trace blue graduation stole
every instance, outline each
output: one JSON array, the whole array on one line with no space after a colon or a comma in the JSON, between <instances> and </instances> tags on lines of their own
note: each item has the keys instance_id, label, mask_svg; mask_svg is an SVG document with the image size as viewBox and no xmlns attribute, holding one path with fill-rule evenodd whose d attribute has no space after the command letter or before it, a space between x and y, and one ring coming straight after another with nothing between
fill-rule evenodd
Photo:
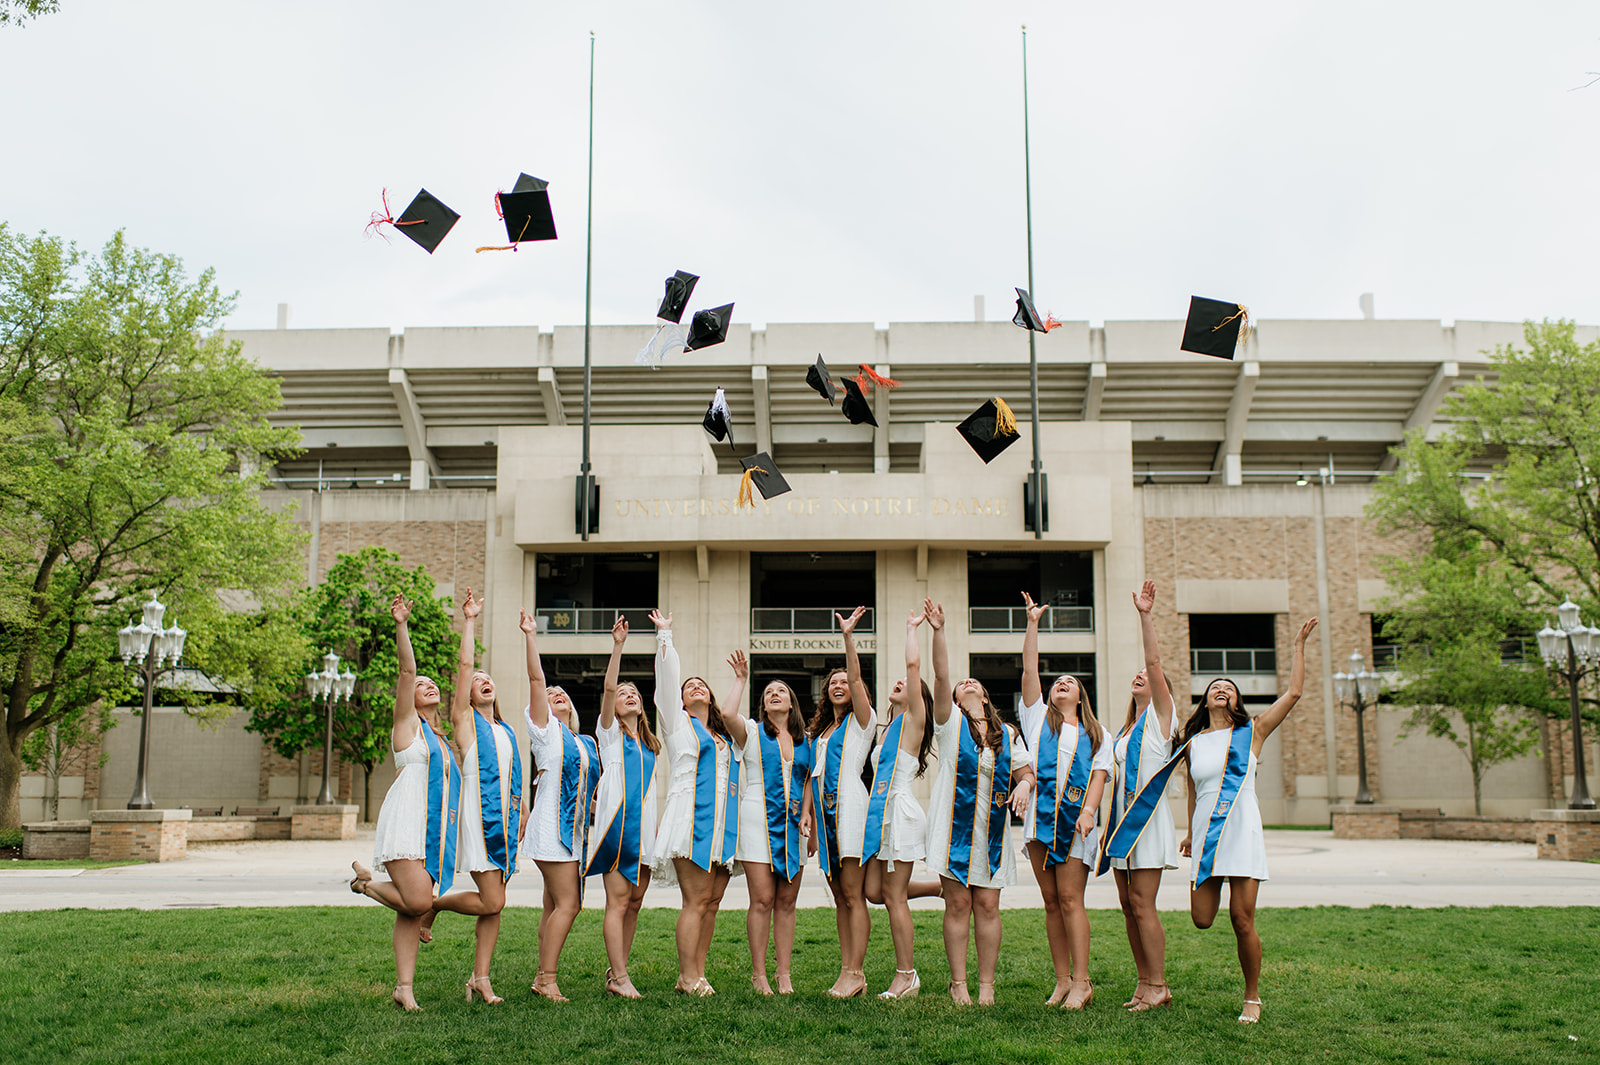
<instances>
[{"instance_id":1,"label":"blue graduation stole","mask_svg":"<svg viewBox=\"0 0 1600 1065\"><path fill-rule=\"evenodd\" d=\"M803 857L800 847L799 817L801 791L794 780L785 781L783 762L779 738L769 736L764 723L749 722L747 728L757 733L756 740L760 745L763 779L762 784L773 875L792 881L803 867ZM800 762L802 747L796 744L794 763Z\"/></svg>"},{"instance_id":2,"label":"blue graduation stole","mask_svg":"<svg viewBox=\"0 0 1600 1065\"><path fill-rule=\"evenodd\" d=\"M1036 767L1038 789L1035 806L1035 836L1046 848L1045 867L1050 868L1067 860L1092 770L1093 750L1088 730L1080 724L1077 728L1077 741L1069 770L1064 782L1059 779L1059 733L1050 729L1047 719L1041 727Z\"/></svg>"},{"instance_id":3,"label":"blue graduation stole","mask_svg":"<svg viewBox=\"0 0 1600 1065\"><path fill-rule=\"evenodd\" d=\"M1248 770L1253 733L1253 721L1243 726L1232 728L1224 772L1216 802L1207 826L1199 861L1196 866L1194 884L1199 886L1211 878L1216 851L1228 817Z\"/></svg>"},{"instance_id":4,"label":"blue graduation stole","mask_svg":"<svg viewBox=\"0 0 1600 1065\"><path fill-rule=\"evenodd\" d=\"M589 809L598 784L598 748L593 738L587 735L575 736L564 723L557 721L562 737L562 762L560 776L560 836L562 844L581 862L585 860L588 840Z\"/></svg>"},{"instance_id":5,"label":"blue graduation stole","mask_svg":"<svg viewBox=\"0 0 1600 1065\"><path fill-rule=\"evenodd\" d=\"M522 766L514 731L505 722L493 722L474 709L477 750L481 820L488 860L503 872L506 879L514 875L522 790ZM511 742L512 752L508 809L502 809L501 786L496 729L504 730Z\"/></svg>"},{"instance_id":6,"label":"blue graduation stole","mask_svg":"<svg viewBox=\"0 0 1600 1065\"><path fill-rule=\"evenodd\" d=\"M882 832L888 796L892 786L893 773L898 764L898 756L905 717L903 711L889 726L885 733L874 770L873 787L868 806L862 855L864 860L875 857L882 848Z\"/></svg>"},{"instance_id":7,"label":"blue graduation stole","mask_svg":"<svg viewBox=\"0 0 1600 1065\"><path fill-rule=\"evenodd\" d=\"M1163 799L1167 785L1189 743L1185 741L1142 786L1135 787L1138 777L1138 755L1135 743L1142 743L1142 730L1146 721L1142 715L1130 735L1126 767L1125 779L1119 782L1119 790L1114 799L1112 827L1102 838L1101 854L1097 864L1096 875L1101 875L1110 868L1112 859L1126 859L1148 825Z\"/></svg>"},{"instance_id":8,"label":"blue graduation stole","mask_svg":"<svg viewBox=\"0 0 1600 1065\"><path fill-rule=\"evenodd\" d=\"M970 725L964 720L960 729L953 793L952 824L948 866L952 877L964 885L968 884L972 855L972 842L977 802L977 788L982 751L972 737ZM988 836L989 875L1003 862L1005 832L1009 815L1003 809L1009 796L1011 761L1009 737L1002 724L1001 747L995 754Z\"/></svg>"},{"instance_id":9,"label":"blue graduation stole","mask_svg":"<svg viewBox=\"0 0 1600 1065\"><path fill-rule=\"evenodd\" d=\"M847 714L843 722L825 739L820 740L823 769L821 777L813 780L813 801L818 826L819 860L825 875L832 877L838 874L841 864L837 833L837 796L843 753L853 714Z\"/></svg>"},{"instance_id":10,"label":"blue graduation stole","mask_svg":"<svg viewBox=\"0 0 1600 1065\"><path fill-rule=\"evenodd\" d=\"M713 860L724 863L732 861L736 848L738 821L738 791L739 759L729 752L729 770L724 809L724 829L720 850L714 854L715 810L716 768L717 755L715 741L704 725L692 715L686 715L698 741L698 751L694 797L694 826L691 861L708 872Z\"/></svg>"},{"instance_id":11,"label":"blue graduation stole","mask_svg":"<svg viewBox=\"0 0 1600 1065\"><path fill-rule=\"evenodd\" d=\"M450 890L455 872L458 819L462 776L452 757L448 746L426 721L419 716L419 726L429 754L428 770L427 815L425 831L425 869L437 885L440 895Z\"/></svg>"},{"instance_id":12,"label":"blue graduation stole","mask_svg":"<svg viewBox=\"0 0 1600 1065\"><path fill-rule=\"evenodd\" d=\"M656 754L624 731L621 736L622 748L623 798L621 804L600 836L586 870L586 876L600 875L607 872L620 871L630 883L637 885L641 858L642 810L653 778Z\"/></svg>"}]
</instances>

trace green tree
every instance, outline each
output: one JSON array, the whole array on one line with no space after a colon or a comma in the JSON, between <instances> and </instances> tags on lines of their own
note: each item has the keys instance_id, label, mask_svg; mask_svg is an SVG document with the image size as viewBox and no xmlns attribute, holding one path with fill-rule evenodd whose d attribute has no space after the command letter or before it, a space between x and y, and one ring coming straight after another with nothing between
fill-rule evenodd
<instances>
[{"instance_id":1,"label":"green tree","mask_svg":"<svg viewBox=\"0 0 1600 1065\"><path fill-rule=\"evenodd\" d=\"M80 719L93 705L130 695L117 652L116 633L153 591L191 633L185 660L246 689L252 679L239 665L266 651L249 640L272 637L270 626L229 612L218 592L229 588L272 606L294 582L303 536L288 515L263 507L258 461L297 450L298 431L272 426L267 416L280 405L279 387L215 329L234 304L207 270L191 281L177 258L130 247L120 232L95 256L48 236L20 237L0 223L0 711L5 719L0 755L0 828L18 825L21 752L32 733ZM244 646L223 646L223 635L246 641Z\"/></svg>"},{"instance_id":2,"label":"green tree","mask_svg":"<svg viewBox=\"0 0 1600 1065\"><path fill-rule=\"evenodd\" d=\"M303 591L297 610L303 654L274 697L253 703L248 728L264 736L281 755L290 759L306 749L321 749L326 731L325 706L304 693L303 674L322 669L321 656L329 649L341 655L340 670L353 670L359 678L351 700L335 708L333 735L335 749L344 760L363 766L365 782L363 808L371 816L371 771L390 754L393 701L398 672L390 600L399 592L415 603L409 627L420 674L432 677L443 689L452 676L460 637L451 628L453 604L435 596L435 583L423 567L405 568L392 550L368 546L353 554L340 554L321 584Z\"/></svg>"},{"instance_id":3,"label":"green tree","mask_svg":"<svg viewBox=\"0 0 1600 1065\"><path fill-rule=\"evenodd\" d=\"M22 25L29 19L45 14L53 13L59 10L59 0L0 0L0 25Z\"/></svg>"}]
</instances>

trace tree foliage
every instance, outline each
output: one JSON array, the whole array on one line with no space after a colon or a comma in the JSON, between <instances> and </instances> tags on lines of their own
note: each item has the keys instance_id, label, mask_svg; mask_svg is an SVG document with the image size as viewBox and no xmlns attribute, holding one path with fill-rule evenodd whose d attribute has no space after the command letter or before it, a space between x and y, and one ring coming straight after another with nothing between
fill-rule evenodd
<instances>
[{"instance_id":1,"label":"tree foliage","mask_svg":"<svg viewBox=\"0 0 1600 1065\"><path fill-rule=\"evenodd\" d=\"M0 25L24 25L27 20L58 11L60 0L0 0Z\"/></svg>"},{"instance_id":2,"label":"tree foliage","mask_svg":"<svg viewBox=\"0 0 1600 1065\"><path fill-rule=\"evenodd\" d=\"M394 692L398 674L394 624L389 607L394 594L403 593L415 603L408 627L420 674L432 677L444 690L453 675L459 637L451 627L452 603L435 595L435 583L423 567L405 568L393 550L369 546L355 553L340 555L320 585L304 591L294 609L302 652L294 670L284 670L275 696L252 703L249 729L260 734L284 757L293 757L305 749L321 749L326 731L325 704L306 695L303 676L322 667L321 656L329 649L341 655L340 671L353 670L359 678L351 701L339 704L334 712L334 746L342 758L363 766L367 783L364 805L370 811L370 773L390 752Z\"/></svg>"},{"instance_id":3,"label":"tree foliage","mask_svg":"<svg viewBox=\"0 0 1600 1065\"><path fill-rule=\"evenodd\" d=\"M5 742L0 744L0 826L18 824L21 750L34 731L75 718L99 702L128 695L115 635L153 591L169 605L167 618L190 630L185 660L236 687L251 688L253 659L272 654L273 621L230 614L218 589L232 589L270 607L293 585L302 535L287 515L263 506L257 461L297 450L298 431L272 426L267 416L280 405L278 385L214 330L234 304L207 270L190 280L178 258L131 247L119 232L94 256L52 237L16 235L0 224L0 700Z\"/></svg>"}]
</instances>

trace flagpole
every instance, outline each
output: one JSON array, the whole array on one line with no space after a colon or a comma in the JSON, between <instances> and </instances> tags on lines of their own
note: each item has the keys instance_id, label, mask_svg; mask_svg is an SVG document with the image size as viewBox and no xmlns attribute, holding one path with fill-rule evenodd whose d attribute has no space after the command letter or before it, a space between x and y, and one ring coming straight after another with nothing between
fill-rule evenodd
<instances>
[{"instance_id":1,"label":"flagpole","mask_svg":"<svg viewBox=\"0 0 1600 1065\"><path fill-rule=\"evenodd\" d=\"M1043 527L1043 483L1041 453L1039 407L1038 368L1034 330L1028 328L1032 440L1032 471L1030 476L1032 523L1035 539L1041 539ZM1022 46L1023 100L1028 292L1036 298L1033 264L1033 246L1031 216L1031 148L1029 134L1027 60L1027 34L1025 24L1021 28Z\"/></svg>"},{"instance_id":2,"label":"flagpole","mask_svg":"<svg viewBox=\"0 0 1600 1065\"><path fill-rule=\"evenodd\" d=\"M589 101L588 168L585 287L582 457L579 485L580 536L583 541L588 541L591 522L592 477L590 460L591 394L592 375L591 348L593 189L594 74L595 34L591 30Z\"/></svg>"}]
</instances>

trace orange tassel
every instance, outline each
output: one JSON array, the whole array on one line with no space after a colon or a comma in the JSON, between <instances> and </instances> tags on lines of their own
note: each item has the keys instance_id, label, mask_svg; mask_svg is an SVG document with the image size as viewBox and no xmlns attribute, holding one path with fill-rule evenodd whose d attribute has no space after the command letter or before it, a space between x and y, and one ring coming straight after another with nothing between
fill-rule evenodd
<instances>
[{"instance_id":1,"label":"orange tassel","mask_svg":"<svg viewBox=\"0 0 1600 1065\"><path fill-rule=\"evenodd\" d=\"M753 495L753 474L758 471L763 474L769 473L763 467L753 466L743 471L736 501L736 509L754 506Z\"/></svg>"},{"instance_id":2,"label":"orange tassel","mask_svg":"<svg viewBox=\"0 0 1600 1065\"><path fill-rule=\"evenodd\" d=\"M856 378L857 383L864 391L868 391L872 387L880 387L891 389L899 387L899 382L879 374L871 367L865 364L858 364L861 372Z\"/></svg>"},{"instance_id":3,"label":"orange tassel","mask_svg":"<svg viewBox=\"0 0 1600 1065\"><path fill-rule=\"evenodd\" d=\"M1064 323L1054 317L1053 314L1047 313L1043 323L1046 332L1063 325Z\"/></svg>"}]
</instances>

